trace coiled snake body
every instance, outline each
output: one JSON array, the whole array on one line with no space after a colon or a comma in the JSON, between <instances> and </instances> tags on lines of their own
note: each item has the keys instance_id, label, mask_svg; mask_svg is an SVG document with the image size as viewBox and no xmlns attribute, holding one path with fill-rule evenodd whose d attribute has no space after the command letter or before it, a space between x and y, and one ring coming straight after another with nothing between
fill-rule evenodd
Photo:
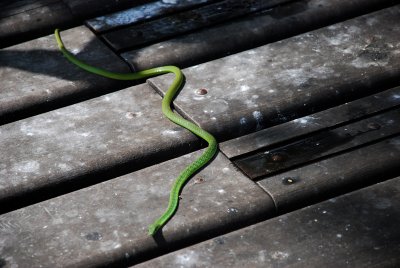
<instances>
[{"instance_id":1,"label":"coiled snake body","mask_svg":"<svg viewBox=\"0 0 400 268\"><path fill-rule=\"evenodd\" d=\"M146 78L168 73L173 73L175 77L172 83L169 87L162 101L162 112L171 121L187 129L208 142L208 146L201 156L184 169L176 179L171 190L168 207L162 216L159 217L154 223L149 226L148 233L152 236L169 221L176 211L178 206L179 199L179 195L186 181L195 173L209 162L214 156L217 151L217 141L212 135L191 122L186 120L173 112L171 108L171 104L177 92L183 84L184 77L182 72L178 67L172 66L164 66L133 73L115 73L89 65L79 60L66 49L59 34L59 30L56 28L55 33L56 40L59 48L65 57L70 61L81 68L89 72L112 79L123 80L134 80Z\"/></svg>"}]
</instances>

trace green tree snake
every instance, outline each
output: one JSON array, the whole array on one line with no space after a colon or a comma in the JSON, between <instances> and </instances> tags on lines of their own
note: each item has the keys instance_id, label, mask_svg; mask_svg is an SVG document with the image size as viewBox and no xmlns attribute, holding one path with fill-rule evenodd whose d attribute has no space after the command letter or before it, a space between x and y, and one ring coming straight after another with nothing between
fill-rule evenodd
<instances>
[{"instance_id":1,"label":"green tree snake","mask_svg":"<svg viewBox=\"0 0 400 268\"><path fill-rule=\"evenodd\" d=\"M89 72L108 78L120 80L134 80L146 78L168 73L173 73L175 77L162 100L162 111L165 116L174 123L187 129L196 135L207 141L208 145L202 155L184 169L176 179L171 189L168 206L166 210L154 223L149 226L148 234L152 236L168 222L176 212L178 206L180 193L184 185L191 177L195 173L209 162L214 156L217 151L217 141L212 135L191 122L174 113L171 108L171 104L181 86L183 86L184 76L182 72L178 67L172 66L165 66L153 68L133 73L118 73L112 72L89 65L79 60L65 48L59 33L59 29L55 29L55 34L56 40L59 48L65 57L72 63Z\"/></svg>"}]
</instances>

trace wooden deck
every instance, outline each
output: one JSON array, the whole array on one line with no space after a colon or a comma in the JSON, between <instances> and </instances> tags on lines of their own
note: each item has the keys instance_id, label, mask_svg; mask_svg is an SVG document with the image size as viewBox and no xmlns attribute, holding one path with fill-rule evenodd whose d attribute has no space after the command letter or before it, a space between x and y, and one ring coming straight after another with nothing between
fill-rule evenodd
<instances>
[{"instance_id":1,"label":"wooden deck","mask_svg":"<svg viewBox=\"0 0 400 268\"><path fill-rule=\"evenodd\" d=\"M400 167L400 2L393 0L316 0L232 1L228 0L176 1L60 1L56 0L36 1L3 1L0 6L0 153L0 267L265 267L400 267L400 217ZM166 120L161 111L161 99L173 78L169 74L142 81L115 81L87 73L68 62L58 50L52 32L58 26L67 48L79 58L91 64L116 72L127 72L165 65L176 65L184 69L185 85L174 102L175 111L215 135L219 143L219 151L215 159L188 182L182 193L178 212L156 237L147 236L147 227L166 209L171 185L182 169L199 155L205 145L198 137Z\"/></svg>"}]
</instances>

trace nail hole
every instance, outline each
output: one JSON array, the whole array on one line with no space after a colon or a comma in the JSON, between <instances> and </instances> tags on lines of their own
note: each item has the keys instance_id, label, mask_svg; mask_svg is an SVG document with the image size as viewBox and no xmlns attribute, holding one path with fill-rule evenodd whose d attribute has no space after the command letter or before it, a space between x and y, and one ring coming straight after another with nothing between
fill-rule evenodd
<instances>
[{"instance_id":1,"label":"nail hole","mask_svg":"<svg viewBox=\"0 0 400 268\"><path fill-rule=\"evenodd\" d=\"M283 177L282 183L285 185L290 185L296 183L298 180L294 178L290 177L285 177L284 179Z\"/></svg>"},{"instance_id":2,"label":"nail hole","mask_svg":"<svg viewBox=\"0 0 400 268\"><path fill-rule=\"evenodd\" d=\"M207 89L203 88L199 88L201 89L198 89L194 92L198 95L206 95L208 93Z\"/></svg>"},{"instance_id":3,"label":"nail hole","mask_svg":"<svg viewBox=\"0 0 400 268\"><path fill-rule=\"evenodd\" d=\"M137 117L139 117L143 114L140 112L127 112L125 115L125 116L127 119L131 119Z\"/></svg>"},{"instance_id":4,"label":"nail hole","mask_svg":"<svg viewBox=\"0 0 400 268\"><path fill-rule=\"evenodd\" d=\"M200 184L204 182L205 180L205 179L201 177L197 177L194 181L194 184Z\"/></svg>"},{"instance_id":5,"label":"nail hole","mask_svg":"<svg viewBox=\"0 0 400 268\"><path fill-rule=\"evenodd\" d=\"M271 156L270 159L272 162L281 162L285 160L285 157L281 154L275 154Z\"/></svg>"},{"instance_id":6,"label":"nail hole","mask_svg":"<svg viewBox=\"0 0 400 268\"><path fill-rule=\"evenodd\" d=\"M373 123L369 123L367 127L372 130L377 130L381 128L381 127L378 123L372 122Z\"/></svg>"}]
</instances>

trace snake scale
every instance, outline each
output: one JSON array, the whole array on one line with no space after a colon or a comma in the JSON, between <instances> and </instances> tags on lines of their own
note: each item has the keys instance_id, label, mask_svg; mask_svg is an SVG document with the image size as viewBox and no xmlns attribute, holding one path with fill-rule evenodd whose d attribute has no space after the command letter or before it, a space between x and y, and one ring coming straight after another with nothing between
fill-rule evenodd
<instances>
[{"instance_id":1,"label":"snake scale","mask_svg":"<svg viewBox=\"0 0 400 268\"><path fill-rule=\"evenodd\" d=\"M174 183L171 190L167 209L154 223L149 226L148 234L154 236L172 217L175 213L177 209L179 201L179 196L185 183L200 169L206 165L213 158L217 151L218 145L216 140L212 135L191 122L174 113L171 108L171 104L181 86L183 86L184 76L182 72L178 67L172 66L165 66L153 68L133 73L118 73L112 72L89 65L79 60L65 48L59 33L59 29L55 29L55 34L56 40L59 48L65 57L72 63L89 72L108 78L120 80L134 80L146 78L168 73L173 73L175 77L162 100L162 111L165 116L174 123L187 129L196 135L207 141L208 145L202 155L184 169L177 178Z\"/></svg>"}]
</instances>

